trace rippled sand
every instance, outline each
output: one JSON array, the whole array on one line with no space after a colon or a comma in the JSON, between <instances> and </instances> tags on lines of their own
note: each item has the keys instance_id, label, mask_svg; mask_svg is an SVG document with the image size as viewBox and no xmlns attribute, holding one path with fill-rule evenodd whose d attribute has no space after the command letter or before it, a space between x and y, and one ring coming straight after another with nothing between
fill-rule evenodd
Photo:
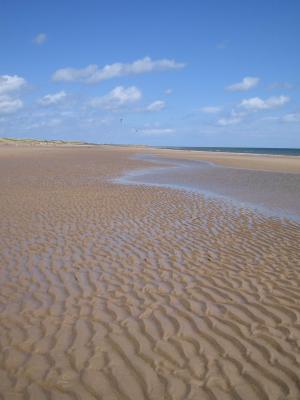
<instances>
[{"instance_id":1,"label":"rippled sand","mask_svg":"<svg viewBox=\"0 0 300 400\"><path fill-rule=\"evenodd\" d=\"M243 168L228 167L211 162L201 160L169 158L147 154L136 155L136 158L150 162L151 167L127 172L115 180L117 183L130 184L142 184L194 191L209 197L225 199L238 206L247 207L257 211L262 212L266 215L291 219L300 222L300 157L298 157L299 173L267 171Z\"/></svg>"},{"instance_id":2,"label":"rippled sand","mask_svg":"<svg viewBox=\"0 0 300 400\"><path fill-rule=\"evenodd\" d=\"M131 400L189 399L218 400L241 399L300 400L300 226L295 222L268 218L246 209L235 208L226 202L209 199L197 194L161 188L113 184L109 179L122 175L127 170L147 167L147 162L130 159L139 150L107 147L75 148L12 147L0 149L0 255L0 399L86 399Z\"/></svg>"}]
</instances>

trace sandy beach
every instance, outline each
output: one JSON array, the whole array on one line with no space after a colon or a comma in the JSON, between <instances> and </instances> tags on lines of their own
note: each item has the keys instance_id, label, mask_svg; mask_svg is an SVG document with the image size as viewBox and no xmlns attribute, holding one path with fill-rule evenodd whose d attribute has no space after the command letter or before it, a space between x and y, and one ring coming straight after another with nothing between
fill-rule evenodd
<instances>
[{"instance_id":1,"label":"sandy beach","mask_svg":"<svg viewBox=\"0 0 300 400\"><path fill-rule=\"evenodd\" d=\"M10 146L0 146L0 399L19 400L144 400L300 400L300 224L290 219L272 218L244 207L238 207L221 199L208 197L198 193L148 185L117 184L114 180L128 172L153 167L152 163L137 157L142 154L187 160L202 160L237 169L293 174L297 180L300 173L300 157L261 156L205 153L110 146Z\"/></svg>"},{"instance_id":2,"label":"sandy beach","mask_svg":"<svg viewBox=\"0 0 300 400\"><path fill-rule=\"evenodd\" d=\"M262 171L289 172L287 173L300 173L300 162L298 156L285 156L263 155L242 153L244 154L236 153L218 152L177 150L175 149L151 149L151 154L155 154L161 156L187 160L199 160L212 162L223 166L237 168L252 169Z\"/></svg>"}]
</instances>

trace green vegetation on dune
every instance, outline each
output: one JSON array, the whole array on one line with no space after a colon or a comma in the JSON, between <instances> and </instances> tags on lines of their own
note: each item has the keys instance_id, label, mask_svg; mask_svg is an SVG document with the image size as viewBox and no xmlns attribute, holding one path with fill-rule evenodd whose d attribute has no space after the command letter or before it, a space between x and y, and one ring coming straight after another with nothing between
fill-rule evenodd
<instances>
[{"instance_id":1,"label":"green vegetation on dune","mask_svg":"<svg viewBox=\"0 0 300 400\"><path fill-rule=\"evenodd\" d=\"M124 144L102 143L96 143L77 141L52 140L24 138L9 138L5 137L1 138L0 136L0 145L3 144L12 144L19 145L17 144L36 145L76 145L103 146L126 147L145 147L145 148L149 147L148 145L138 144L135 145L131 144Z\"/></svg>"},{"instance_id":2,"label":"green vegetation on dune","mask_svg":"<svg viewBox=\"0 0 300 400\"><path fill-rule=\"evenodd\" d=\"M28 144L36 145L41 144L52 144L73 145L86 145L91 143L89 143L78 141L74 141L54 140L43 140L27 138L12 138L2 137L4 138L0 138L0 144Z\"/></svg>"}]
</instances>

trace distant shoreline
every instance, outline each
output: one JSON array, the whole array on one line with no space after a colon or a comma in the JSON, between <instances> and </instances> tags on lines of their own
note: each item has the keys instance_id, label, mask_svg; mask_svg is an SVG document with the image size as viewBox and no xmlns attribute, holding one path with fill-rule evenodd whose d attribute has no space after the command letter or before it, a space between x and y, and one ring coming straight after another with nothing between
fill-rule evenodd
<instances>
[{"instance_id":1,"label":"distant shoreline","mask_svg":"<svg viewBox=\"0 0 300 400\"><path fill-rule=\"evenodd\" d=\"M239 155L285 156L293 156L300 157L300 148L285 148L251 147L222 147L189 146L155 146L139 144L120 144L100 143L96 143L80 141L70 141L57 139L49 140L25 138L12 138L4 137L0 139L0 145L12 144L15 145L21 144L28 145L48 145L95 146L129 147L130 148L142 148L158 150L165 150L194 152L224 153Z\"/></svg>"},{"instance_id":2,"label":"distant shoreline","mask_svg":"<svg viewBox=\"0 0 300 400\"><path fill-rule=\"evenodd\" d=\"M300 156L300 149L296 148L282 148L250 147L196 147L185 146L187 147L181 146L161 146L157 148L171 150L197 151L201 152L224 153L242 154L249 155L257 155L270 156L268 155L277 156Z\"/></svg>"}]
</instances>

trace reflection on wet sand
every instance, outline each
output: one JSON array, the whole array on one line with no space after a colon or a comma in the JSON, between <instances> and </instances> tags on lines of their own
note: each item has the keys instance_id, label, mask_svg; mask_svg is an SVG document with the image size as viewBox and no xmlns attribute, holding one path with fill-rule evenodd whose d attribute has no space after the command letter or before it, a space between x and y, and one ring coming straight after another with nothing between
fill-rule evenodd
<instances>
[{"instance_id":1,"label":"reflection on wet sand","mask_svg":"<svg viewBox=\"0 0 300 400\"><path fill-rule=\"evenodd\" d=\"M151 162L154 166L144 169L126 173L125 175L117 179L116 182L127 184L142 184L179 189L183 189L200 193L210 197L217 197L229 200L242 207L249 207L267 214L267 215L291 218L300 222L300 174L284 172L265 171L228 167L223 166L207 161L171 158L149 155L139 155L135 158ZM157 163L160 167L154 167Z\"/></svg>"}]
</instances>

